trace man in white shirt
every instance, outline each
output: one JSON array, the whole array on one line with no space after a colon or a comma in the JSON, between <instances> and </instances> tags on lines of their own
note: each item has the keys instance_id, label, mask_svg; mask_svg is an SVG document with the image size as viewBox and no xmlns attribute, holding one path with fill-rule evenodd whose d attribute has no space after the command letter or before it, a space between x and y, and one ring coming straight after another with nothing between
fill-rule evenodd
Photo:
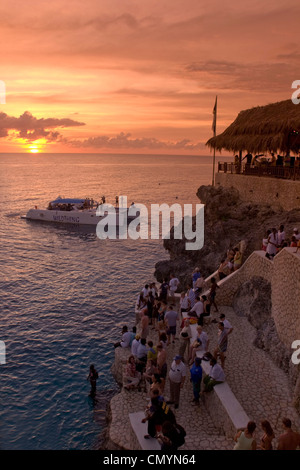
<instances>
[{"instance_id":1,"label":"man in white shirt","mask_svg":"<svg viewBox=\"0 0 300 470\"><path fill-rule=\"evenodd\" d=\"M278 236L276 228L272 228L272 231L268 238L268 242L266 250L266 257L270 259L273 259L277 252L278 242Z\"/></svg>"},{"instance_id":2,"label":"man in white shirt","mask_svg":"<svg viewBox=\"0 0 300 470\"><path fill-rule=\"evenodd\" d=\"M166 331L168 338L168 343L166 344L170 344L171 337L173 337L173 343L175 342L176 328L177 324L177 320L178 314L174 309L173 305L172 304L169 309L167 311L164 316L164 319L167 325L167 331Z\"/></svg>"},{"instance_id":3,"label":"man in white shirt","mask_svg":"<svg viewBox=\"0 0 300 470\"><path fill-rule=\"evenodd\" d=\"M184 384L186 376L186 367L182 360L182 356L176 355L171 365L169 373L170 391L170 399L166 404L175 404L175 408L176 410L179 406L180 391Z\"/></svg>"},{"instance_id":4,"label":"man in white shirt","mask_svg":"<svg viewBox=\"0 0 300 470\"><path fill-rule=\"evenodd\" d=\"M224 372L222 368L218 363L211 360L210 365L211 363L211 369L209 374L211 378L215 380L217 382L224 382L225 380L225 376Z\"/></svg>"},{"instance_id":5,"label":"man in white shirt","mask_svg":"<svg viewBox=\"0 0 300 470\"><path fill-rule=\"evenodd\" d=\"M201 300L199 296L197 297L196 298L196 302L192 308L188 313L189 313L189 316L193 316L195 315L190 315L194 313L197 317L199 319L201 314L205 313L204 312L204 304L202 300Z\"/></svg>"},{"instance_id":6,"label":"man in white shirt","mask_svg":"<svg viewBox=\"0 0 300 470\"><path fill-rule=\"evenodd\" d=\"M131 351L132 355L136 358L137 357L137 353L138 347L140 343L140 335L137 334L133 340L131 346Z\"/></svg>"},{"instance_id":7,"label":"man in white shirt","mask_svg":"<svg viewBox=\"0 0 300 470\"><path fill-rule=\"evenodd\" d=\"M129 332L127 327L125 324L122 329L122 337L121 341L114 344L114 346L115 348L120 346L123 348L125 348L130 347L132 338L132 336L131 332Z\"/></svg>"},{"instance_id":8,"label":"man in white shirt","mask_svg":"<svg viewBox=\"0 0 300 470\"><path fill-rule=\"evenodd\" d=\"M210 361L211 368L209 374L205 376L203 382L205 386L204 391L204 392L208 392L212 391L214 386L221 383L225 381L225 376L224 372L222 368L217 362L218 361L214 358L213 357Z\"/></svg>"},{"instance_id":9,"label":"man in white shirt","mask_svg":"<svg viewBox=\"0 0 300 470\"><path fill-rule=\"evenodd\" d=\"M146 345L146 339L142 337L137 348L137 358L138 360L144 362L146 365L148 350L149 350L147 346Z\"/></svg>"},{"instance_id":10,"label":"man in white shirt","mask_svg":"<svg viewBox=\"0 0 300 470\"><path fill-rule=\"evenodd\" d=\"M146 284L142 290L143 296L145 298L148 296L150 289L148 284Z\"/></svg>"},{"instance_id":11,"label":"man in white shirt","mask_svg":"<svg viewBox=\"0 0 300 470\"><path fill-rule=\"evenodd\" d=\"M179 279L177 278L172 274L171 273L171 278L169 282L169 288L170 296L172 296L173 297L176 291L179 284Z\"/></svg>"},{"instance_id":12,"label":"man in white shirt","mask_svg":"<svg viewBox=\"0 0 300 470\"><path fill-rule=\"evenodd\" d=\"M226 331L227 335L227 336L232 333L233 329L233 328L229 321L225 318L225 314L221 314L220 317L220 321L223 322L225 331Z\"/></svg>"}]
</instances>

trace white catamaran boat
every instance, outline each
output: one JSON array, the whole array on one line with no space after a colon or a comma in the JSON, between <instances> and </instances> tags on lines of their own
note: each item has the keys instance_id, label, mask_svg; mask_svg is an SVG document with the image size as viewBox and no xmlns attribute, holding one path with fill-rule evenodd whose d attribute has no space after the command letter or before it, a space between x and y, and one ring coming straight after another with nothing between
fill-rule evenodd
<instances>
[{"instance_id":1,"label":"white catamaran boat","mask_svg":"<svg viewBox=\"0 0 300 470\"><path fill-rule=\"evenodd\" d=\"M92 199L80 199L64 198L58 197L57 199L49 203L47 209L40 209L35 206L35 208L29 210L24 218L30 220L34 220L66 224L95 225L100 221L109 215L113 215L116 225L123 225L125 219L128 223L137 216L128 216L128 208L115 206L115 207L105 203L105 198L103 197L100 204ZM116 205L118 202L118 198L116 198Z\"/></svg>"}]
</instances>

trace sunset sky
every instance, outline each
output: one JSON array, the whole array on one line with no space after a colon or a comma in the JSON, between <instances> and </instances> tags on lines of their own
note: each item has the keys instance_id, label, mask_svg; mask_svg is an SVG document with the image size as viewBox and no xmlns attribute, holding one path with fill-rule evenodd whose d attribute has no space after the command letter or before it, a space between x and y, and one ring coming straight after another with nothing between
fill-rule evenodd
<instances>
[{"instance_id":1,"label":"sunset sky","mask_svg":"<svg viewBox=\"0 0 300 470\"><path fill-rule=\"evenodd\" d=\"M212 136L212 112L217 94L218 100L217 133L221 132L233 121L240 110L290 98L292 94L291 83L300 79L299 0L242 0L65 0L2 0L0 7L1 26L0 30L1 52L0 80L6 85L6 103L0 104L0 152L80 152L210 154L205 142Z\"/></svg>"}]
</instances>

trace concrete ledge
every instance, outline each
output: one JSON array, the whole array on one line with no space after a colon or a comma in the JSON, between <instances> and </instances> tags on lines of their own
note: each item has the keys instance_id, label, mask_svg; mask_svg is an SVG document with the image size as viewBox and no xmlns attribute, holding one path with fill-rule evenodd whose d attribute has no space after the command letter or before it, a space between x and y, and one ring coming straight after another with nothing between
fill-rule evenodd
<instances>
[{"instance_id":1,"label":"concrete ledge","mask_svg":"<svg viewBox=\"0 0 300 470\"><path fill-rule=\"evenodd\" d=\"M227 382L216 385L212 391L204 394L204 401L213 423L218 430L224 433L226 437L233 438L238 430L241 428L245 428L250 420L243 408L236 398ZM204 375L209 375L210 367L209 361L202 361L202 367ZM192 334L191 343L195 341L197 334L197 325L191 325ZM196 353L197 357L202 357L205 353L202 351L197 351Z\"/></svg>"},{"instance_id":2,"label":"concrete ledge","mask_svg":"<svg viewBox=\"0 0 300 470\"><path fill-rule=\"evenodd\" d=\"M144 435L148 434L147 427L147 422L142 424L142 419L146 417L143 411L139 411L141 412L130 413L129 416L131 426L130 429L130 450L161 450L161 447L157 440L157 439L151 437L145 440Z\"/></svg>"}]
</instances>

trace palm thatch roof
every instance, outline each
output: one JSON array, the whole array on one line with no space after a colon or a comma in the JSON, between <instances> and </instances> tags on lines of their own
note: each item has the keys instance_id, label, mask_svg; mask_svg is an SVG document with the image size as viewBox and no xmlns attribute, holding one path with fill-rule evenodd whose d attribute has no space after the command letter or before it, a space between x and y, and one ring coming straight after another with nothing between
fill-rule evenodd
<instances>
[{"instance_id":1,"label":"palm thatch roof","mask_svg":"<svg viewBox=\"0 0 300 470\"><path fill-rule=\"evenodd\" d=\"M223 149L234 152L246 150L248 152L256 154L266 152L286 152L290 150L297 153L300 148L300 105L295 105L291 99L275 103L264 106L260 106L241 111L233 123L221 134L208 140L206 145L219 151Z\"/></svg>"}]
</instances>

